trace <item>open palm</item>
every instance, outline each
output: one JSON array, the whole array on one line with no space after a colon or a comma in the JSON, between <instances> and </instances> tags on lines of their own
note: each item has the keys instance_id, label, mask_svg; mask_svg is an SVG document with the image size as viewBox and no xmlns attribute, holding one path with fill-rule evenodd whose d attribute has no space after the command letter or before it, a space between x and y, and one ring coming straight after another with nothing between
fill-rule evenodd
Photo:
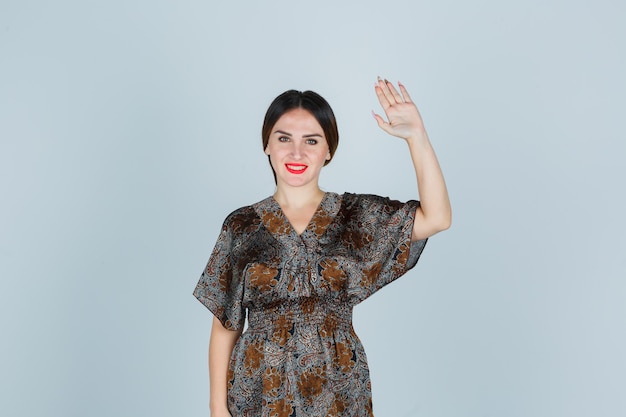
<instances>
[{"instance_id":1,"label":"open palm","mask_svg":"<svg viewBox=\"0 0 626 417\"><path fill-rule=\"evenodd\" d=\"M405 139L415 135L421 134L425 130L421 116L416 106L412 101L404 85L398 82L399 92L390 81L379 79L375 86L375 92L388 120L375 113L373 114L380 128L391 135Z\"/></svg>"}]
</instances>

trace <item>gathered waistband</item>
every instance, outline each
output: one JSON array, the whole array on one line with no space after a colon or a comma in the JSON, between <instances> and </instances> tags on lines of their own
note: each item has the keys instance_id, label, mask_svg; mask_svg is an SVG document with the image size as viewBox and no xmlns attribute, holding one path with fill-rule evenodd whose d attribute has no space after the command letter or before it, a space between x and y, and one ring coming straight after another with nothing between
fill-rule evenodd
<instances>
[{"instance_id":1,"label":"gathered waistband","mask_svg":"<svg viewBox=\"0 0 626 417\"><path fill-rule=\"evenodd\" d=\"M315 298L290 301L258 309L249 309L248 314L248 328L252 331L256 331L277 328L291 327L295 325L322 325L336 327L352 327L352 307L343 304L336 300L324 300Z\"/></svg>"}]
</instances>

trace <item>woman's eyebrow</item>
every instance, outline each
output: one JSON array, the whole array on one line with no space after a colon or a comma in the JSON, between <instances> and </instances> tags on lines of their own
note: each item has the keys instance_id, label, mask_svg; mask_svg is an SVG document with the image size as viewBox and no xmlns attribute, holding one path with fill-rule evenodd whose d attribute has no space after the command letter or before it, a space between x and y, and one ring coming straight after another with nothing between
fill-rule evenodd
<instances>
[{"instance_id":1,"label":"woman's eyebrow","mask_svg":"<svg viewBox=\"0 0 626 417\"><path fill-rule=\"evenodd\" d=\"M318 133L310 133L312 134L308 134L301 136L304 138L320 137L319 138L323 137L323 135ZM282 130L277 130L273 133L275 134L279 134L292 137L292 134L284 131Z\"/></svg>"},{"instance_id":2,"label":"woman's eyebrow","mask_svg":"<svg viewBox=\"0 0 626 417\"><path fill-rule=\"evenodd\" d=\"M280 134L288 136L293 136L289 133L281 130L277 130L273 133L276 134Z\"/></svg>"}]
</instances>

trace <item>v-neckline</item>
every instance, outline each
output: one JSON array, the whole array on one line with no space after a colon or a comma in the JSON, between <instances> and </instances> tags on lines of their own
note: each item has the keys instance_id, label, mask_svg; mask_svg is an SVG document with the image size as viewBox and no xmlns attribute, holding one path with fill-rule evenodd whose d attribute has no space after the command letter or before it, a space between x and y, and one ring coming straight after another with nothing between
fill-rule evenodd
<instances>
[{"instance_id":1,"label":"v-neckline","mask_svg":"<svg viewBox=\"0 0 626 417\"><path fill-rule=\"evenodd\" d=\"M293 237L298 238L294 241L307 241L314 237L318 239L322 237L328 227L334 220L339 211L342 199L340 195L332 192L325 192L317 208L302 233L298 234L287 218L277 201L271 196L253 205L256 212L265 228L280 241L287 243L287 241L294 242Z\"/></svg>"},{"instance_id":2,"label":"v-neckline","mask_svg":"<svg viewBox=\"0 0 626 417\"><path fill-rule=\"evenodd\" d=\"M323 192L323 194L319 202L312 215L309 219L304 229L299 233L293 225L285 213L279 202L272 196L270 197L273 201L276 206L277 206L277 210L280 214L284 221L289 227L292 233L299 237L301 237L310 229L316 218L323 208L323 204L325 201L328 194L327 192Z\"/></svg>"}]
</instances>

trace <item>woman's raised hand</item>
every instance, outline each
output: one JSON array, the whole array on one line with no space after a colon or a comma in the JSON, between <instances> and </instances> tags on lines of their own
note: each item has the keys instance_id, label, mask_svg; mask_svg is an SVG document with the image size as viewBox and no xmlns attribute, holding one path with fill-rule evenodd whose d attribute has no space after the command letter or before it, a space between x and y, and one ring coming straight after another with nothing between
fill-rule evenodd
<instances>
[{"instance_id":1,"label":"woman's raised hand","mask_svg":"<svg viewBox=\"0 0 626 417\"><path fill-rule=\"evenodd\" d=\"M398 82L399 92L390 81L384 80L379 77L375 87L375 92L388 120L373 112L373 115L377 122L380 128L391 135L402 138L406 140L413 137L420 136L425 134L425 130L421 116L416 106L412 101L406 89L403 84Z\"/></svg>"},{"instance_id":2,"label":"woman's raised hand","mask_svg":"<svg viewBox=\"0 0 626 417\"><path fill-rule=\"evenodd\" d=\"M420 198L420 204L416 211L412 235L412 241L425 239L449 227L451 223L451 207L443 175L433 148L426 133L420 113L402 84L398 83L399 91L389 81L378 78L375 89L379 101L387 117L387 121L378 114L373 114L381 129L390 134L406 140L414 167Z\"/></svg>"}]
</instances>

